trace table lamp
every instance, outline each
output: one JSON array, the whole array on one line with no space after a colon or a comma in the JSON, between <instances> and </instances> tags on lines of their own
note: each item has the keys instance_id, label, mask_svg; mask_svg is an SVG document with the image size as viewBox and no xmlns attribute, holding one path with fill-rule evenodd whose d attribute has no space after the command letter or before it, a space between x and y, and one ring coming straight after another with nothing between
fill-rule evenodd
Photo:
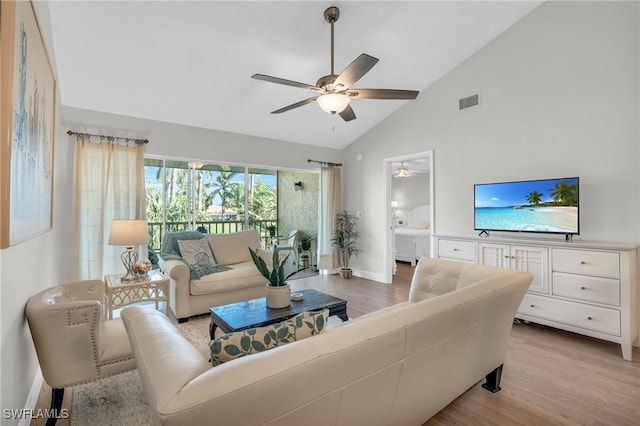
<instances>
[{"instance_id":1,"label":"table lamp","mask_svg":"<svg viewBox=\"0 0 640 426\"><path fill-rule=\"evenodd\" d=\"M132 271L133 267L138 259L138 253L132 249L134 245L147 244L149 239L147 220L112 220L111 229L108 244L126 246L126 250L121 255L121 259L126 269L126 275L120 279L124 282L136 280L136 278Z\"/></svg>"}]
</instances>

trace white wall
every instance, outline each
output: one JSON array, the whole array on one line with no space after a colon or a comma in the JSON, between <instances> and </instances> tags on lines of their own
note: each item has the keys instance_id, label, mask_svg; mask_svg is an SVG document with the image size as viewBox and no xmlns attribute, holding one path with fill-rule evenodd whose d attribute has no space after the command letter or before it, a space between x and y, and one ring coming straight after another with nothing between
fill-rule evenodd
<instances>
[{"instance_id":1,"label":"white wall","mask_svg":"<svg viewBox=\"0 0 640 426\"><path fill-rule=\"evenodd\" d=\"M410 103L348 147L344 154L344 207L351 211L363 210L363 217L359 223L362 251L352 267L368 272L368 276L383 275L384 230L383 158L434 149L434 184L436 233L473 233L473 184L481 182L572 176L581 176L581 239L640 242L639 125L639 14L637 2L547 2L419 95L417 100ZM481 106L458 111L457 99L480 92Z\"/></svg>"},{"instance_id":2,"label":"white wall","mask_svg":"<svg viewBox=\"0 0 640 426\"><path fill-rule=\"evenodd\" d=\"M39 368L31 337L24 314L24 308L29 297L38 292L57 283L58 275L62 267L60 261L60 251L67 247L59 238L59 220L66 215L65 207L55 201L55 197L61 193L61 186L68 171L55 162L53 174L54 183L53 230L0 251L0 409L17 409L24 408L28 397L35 398L37 393L29 393ZM36 1L34 5L46 45L51 47L51 42L48 9L45 3ZM54 160L61 156L64 148L57 143L54 147ZM16 424L19 419L5 419L3 411L0 423L5 424ZM59 127L59 117L56 117L56 127ZM56 103L59 107L59 96ZM56 139L60 132L56 131Z\"/></svg>"}]
</instances>

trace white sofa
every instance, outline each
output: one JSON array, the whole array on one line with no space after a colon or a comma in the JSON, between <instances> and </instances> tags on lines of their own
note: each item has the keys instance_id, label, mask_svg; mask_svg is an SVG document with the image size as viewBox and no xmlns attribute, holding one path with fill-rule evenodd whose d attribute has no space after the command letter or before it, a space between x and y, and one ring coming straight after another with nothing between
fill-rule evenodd
<instances>
[{"instance_id":1,"label":"white sofa","mask_svg":"<svg viewBox=\"0 0 640 426\"><path fill-rule=\"evenodd\" d=\"M213 273L192 281L189 266L181 260L170 260L160 259L160 267L170 278L170 292L171 308L177 319L181 322L186 321L189 317L209 312L210 307L263 297L265 296L265 285L267 281L256 268L252 260L248 247L256 250L269 266L272 262L271 252L258 249L260 242L260 235L258 230L250 230L227 234L203 234L202 238L207 239L217 262L233 268L227 271Z\"/></svg>"},{"instance_id":2,"label":"white sofa","mask_svg":"<svg viewBox=\"0 0 640 426\"><path fill-rule=\"evenodd\" d=\"M411 285L410 300L341 324L315 336L267 351L237 359L215 367L177 331L175 327L158 311L138 306L128 307L122 314L155 423L166 425L204 424L239 425L285 424L346 425L420 425L486 376L489 388L497 391L514 315L532 279L531 274L464 263L423 258L419 263Z\"/></svg>"}]
</instances>

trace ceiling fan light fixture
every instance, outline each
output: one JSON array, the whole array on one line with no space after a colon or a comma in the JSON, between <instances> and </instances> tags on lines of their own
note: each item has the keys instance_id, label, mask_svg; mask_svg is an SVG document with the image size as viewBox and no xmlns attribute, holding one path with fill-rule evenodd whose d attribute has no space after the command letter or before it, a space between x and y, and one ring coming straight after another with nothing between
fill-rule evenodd
<instances>
[{"instance_id":1,"label":"ceiling fan light fixture","mask_svg":"<svg viewBox=\"0 0 640 426\"><path fill-rule=\"evenodd\" d=\"M407 178L412 176L412 172L404 165L403 161L400 166L391 174L395 178Z\"/></svg>"},{"instance_id":2,"label":"ceiling fan light fixture","mask_svg":"<svg viewBox=\"0 0 640 426\"><path fill-rule=\"evenodd\" d=\"M349 104L350 100L349 96L344 94L336 93L331 93L322 95L317 98L317 102L321 109L326 112L333 114L342 112Z\"/></svg>"}]
</instances>

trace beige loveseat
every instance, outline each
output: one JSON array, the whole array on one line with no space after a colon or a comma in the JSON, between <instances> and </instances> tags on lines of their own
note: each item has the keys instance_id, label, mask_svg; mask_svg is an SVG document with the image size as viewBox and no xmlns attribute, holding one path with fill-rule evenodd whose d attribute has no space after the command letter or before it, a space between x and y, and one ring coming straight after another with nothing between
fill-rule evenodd
<instances>
[{"instance_id":1,"label":"beige loveseat","mask_svg":"<svg viewBox=\"0 0 640 426\"><path fill-rule=\"evenodd\" d=\"M271 252L258 249L260 242L260 235L257 229L228 234L203 234L202 238L206 239L218 264L229 266L230 270L208 274L198 279L192 279L189 266L183 261L174 259L168 260L160 258L160 266L170 278L170 290L171 308L179 322L185 321L192 316L207 313L211 307L265 296L265 285L267 281L259 272L253 262L248 247L256 250L269 266L272 262ZM198 235L196 231L189 233L180 233L177 235Z\"/></svg>"},{"instance_id":2,"label":"beige loveseat","mask_svg":"<svg viewBox=\"0 0 640 426\"><path fill-rule=\"evenodd\" d=\"M237 359L215 367L159 312L137 306L125 309L122 314L155 423L166 425L206 424L237 425L287 424L344 425L420 425L486 376L489 388L497 391L514 315L532 279L532 274L465 263L424 258L418 264L411 287L410 300L341 324L318 335L264 352Z\"/></svg>"}]
</instances>

